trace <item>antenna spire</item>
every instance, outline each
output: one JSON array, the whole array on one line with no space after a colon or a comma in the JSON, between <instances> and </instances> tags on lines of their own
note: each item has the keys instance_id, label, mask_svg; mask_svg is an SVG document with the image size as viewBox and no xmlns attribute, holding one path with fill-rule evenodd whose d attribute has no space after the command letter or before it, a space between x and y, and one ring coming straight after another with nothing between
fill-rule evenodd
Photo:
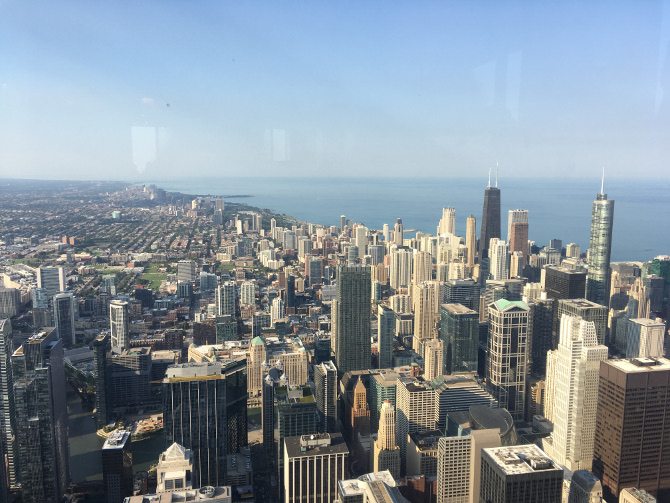
<instances>
[{"instance_id":1,"label":"antenna spire","mask_svg":"<svg viewBox=\"0 0 670 503\"><path fill-rule=\"evenodd\" d=\"M497 189L498 186L498 161L496 161L496 180L495 185Z\"/></svg>"},{"instance_id":2,"label":"antenna spire","mask_svg":"<svg viewBox=\"0 0 670 503\"><path fill-rule=\"evenodd\" d=\"M602 171L602 175L601 190L601 194L604 194L604 178L605 170L603 165Z\"/></svg>"},{"instance_id":3,"label":"antenna spire","mask_svg":"<svg viewBox=\"0 0 670 503\"><path fill-rule=\"evenodd\" d=\"M491 168L489 168L489 177L487 189L488 188L492 187L491 186Z\"/></svg>"}]
</instances>

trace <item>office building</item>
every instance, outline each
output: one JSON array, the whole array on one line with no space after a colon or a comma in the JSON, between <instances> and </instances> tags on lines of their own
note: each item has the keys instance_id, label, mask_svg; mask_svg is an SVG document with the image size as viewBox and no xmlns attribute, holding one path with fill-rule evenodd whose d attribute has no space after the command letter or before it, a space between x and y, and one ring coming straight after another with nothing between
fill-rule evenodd
<instances>
[{"instance_id":1,"label":"office building","mask_svg":"<svg viewBox=\"0 0 670 503\"><path fill-rule=\"evenodd\" d=\"M109 399L107 391L108 385L108 379L107 358L110 345L110 337L109 333L102 333L93 341L94 361L95 395L95 407L96 409L95 418L98 429L102 428L109 423L111 408L109 405Z\"/></svg>"},{"instance_id":2,"label":"office building","mask_svg":"<svg viewBox=\"0 0 670 503\"><path fill-rule=\"evenodd\" d=\"M553 339L554 337L554 347L557 347L559 324L561 317L565 314L581 318L586 321L592 321L595 325L599 344L603 344L607 345L606 336L608 315L608 311L605 306L583 299L559 299L555 314Z\"/></svg>"},{"instance_id":3,"label":"office building","mask_svg":"<svg viewBox=\"0 0 670 503\"><path fill-rule=\"evenodd\" d=\"M529 214L528 210L516 209L518 210L508 210L508 223L507 236L507 240L511 245L512 239L512 230L514 224L523 224L528 225L529 220L528 218Z\"/></svg>"},{"instance_id":4,"label":"office building","mask_svg":"<svg viewBox=\"0 0 670 503\"><path fill-rule=\"evenodd\" d=\"M378 431L381 411L384 402L387 401L395 407L396 401L396 387L397 379L402 375L390 369L386 369L374 374L370 377L370 404L371 412L370 416L371 432L374 433Z\"/></svg>"},{"instance_id":5,"label":"office building","mask_svg":"<svg viewBox=\"0 0 670 503\"><path fill-rule=\"evenodd\" d=\"M552 267L548 266L544 268L544 287L547 297L555 299L579 299L584 298L586 285L586 273L582 271L573 270L560 267Z\"/></svg>"},{"instance_id":6,"label":"office building","mask_svg":"<svg viewBox=\"0 0 670 503\"><path fill-rule=\"evenodd\" d=\"M348 473L349 450L341 434L337 433L323 433L290 437L286 438L284 444L284 503L326 503L334 501L336 497L338 481L345 479Z\"/></svg>"},{"instance_id":7,"label":"office building","mask_svg":"<svg viewBox=\"0 0 670 503\"><path fill-rule=\"evenodd\" d=\"M126 497L133 495L133 486L132 445L130 432L122 430L116 430L110 434L104 443L101 451L104 489L107 503L119 503Z\"/></svg>"},{"instance_id":8,"label":"office building","mask_svg":"<svg viewBox=\"0 0 670 503\"><path fill-rule=\"evenodd\" d=\"M256 286L255 282L251 281L244 281L241 286L240 301L241 305L246 306L254 306L256 302Z\"/></svg>"},{"instance_id":9,"label":"office building","mask_svg":"<svg viewBox=\"0 0 670 503\"><path fill-rule=\"evenodd\" d=\"M263 381L261 406L262 422L262 436L264 452L271 459L276 455L277 451L274 442L274 429L276 420L275 407L275 389L278 387L285 388L288 384L287 378L281 371L281 364L268 369Z\"/></svg>"},{"instance_id":10,"label":"office building","mask_svg":"<svg viewBox=\"0 0 670 503\"><path fill-rule=\"evenodd\" d=\"M56 267L43 267L45 266L37 268L37 287L46 289L45 290L50 303L56 293L66 290L65 275L64 267L60 266Z\"/></svg>"},{"instance_id":11,"label":"office building","mask_svg":"<svg viewBox=\"0 0 670 503\"><path fill-rule=\"evenodd\" d=\"M397 380L396 403L396 436L401 454L401 473L405 472L405 463L407 458L408 434L423 430L431 430L435 428L434 413L436 395L435 391L429 384L414 377L401 377Z\"/></svg>"},{"instance_id":12,"label":"office building","mask_svg":"<svg viewBox=\"0 0 670 503\"><path fill-rule=\"evenodd\" d=\"M75 340L75 321L74 298L74 294L70 292L66 293L59 293L54 296L53 301L54 323L57 337L63 340L64 346L68 347L74 344Z\"/></svg>"},{"instance_id":13,"label":"office building","mask_svg":"<svg viewBox=\"0 0 670 503\"><path fill-rule=\"evenodd\" d=\"M531 373L540 376L544 376L546 372L546 353L554 348L553 339L553 330L555 303L553 299L549 298L547 299L535 298L527 304L529 308L529 319L530 369Z\"/></svg>"},{"instance_id":14,"label":"office building","mask_svg":"<svg viewBox=\"0 0 670 503\"><path fill-rule=\"evenodd\" d=\"M479 336L479 318L477 312L458 303L449 303L441 305L441 320L439 332L440 339L444 342L444 368L443 373L448 374L459 372L477 372L477 352Z\"/></svg>"},{"instance_id":15,"label":"office building","mask_svg":"<svg viewBox=\"0 0 670 503\"><path fill-rule=\"evenodd\" d=\"M389 400L385 400L382 405L379 417L379 426L377 438L374 444L373 471L376 472L387 470L390 472L394 479L400 478L400 471L401 467L400 456L400 449L397 444L396 437L396 424L395 409Z\"/></svg>"},{"instance_id":16,"label":"office building","mask_svg":"<svg viewBox=\"0 0 670 503\"><path fill-rule=\"evenodd\" d=\"M665 331L665 325L660 319L654 320L643 318L634 318L627 321L628 323L626 353L626 358L634 358L638 357L649 358L655 358L664 356L663 348Z\"/></svg>"},{"instance_id":17,"label":"office building","mask_svg":"<svg viewBox=\"0 0 670 503\"><path fill-rule=\"evenodd\" d=\"M394 227L394 242L398 247L402 247L404 238L403 229L403 224L401 219L397 217Z\"/></svg>"},{"instance_id":18,"label":"office building","mask_svg":"<svg viewBox=\"0 0 670 503\"><path fill-rule=\"evenodd\" d=\"M528 223L513 223L511 227L511 233L508 241L510 253L519 253L521 257L521 268L518 270L522 271L524 266L527 264L529 252L528 229ZM521 276L521 273L516 275Z\"/></svg>"},{"instance_id":19,"label":"office building","mask_svg":"<svg viewBox=\"0 0 670 503\"><path fill-rule=\"evenodd\" d=\"M599 479L593 475L593 473L586 469L574 471L570 482L567 503L602 503L602 485Z\"/></svg>"},{"instance_id":20,"label":"office building","mask_svg":"<svg viewBox=\"0 0 670 503\"><path fill-rule=\"evenodd\" d=\"M236 300L235 283L231 281L227 281L218 286L215 293L215 301L217 308L217 316L227 316L225 315L235 316Z\"/></svg>"},{"instance_id":21,"label":"office building","mask_svg":"<svg viewBox=\"0 0 670 503\"><path fill-rule=\"evenodd\" d=\"M479 313L480 291L480 287L478 283L471 279L464 279L462 280L450 280L445 283L444 303L449 304L460 304Z\"/></svg>"},{"instance_id":22,"label":"office building","mask_svg":"<svg viewBox=\"0 0 670 503\"><path fill-rule=\"evenodd\" d=\"M370 435L370 418L371 414L367 398L367 390L360 376L354 387L353 393L350 400L346 399L347 430L349 434L349 438L352 442L356 442L359 434L365 436Z\"/></svg>"},{"instance_id":23,"label":"office building","mask_svg":"<svg viewBox=\"0 0 670 503\"><path fill-rule=\"evenodd\" d=\"M580 250L580 246L575 243L569 243L566 247L566 257L569 258L575 258L579 259L581 255Z\"/></svg>"},{"instance_id":24,"label":"office building","mask_svg":"<svg viewBox=\"0 0 670 503\"><path fill-rule=\"evenodd\" d=\"M413 261L413 265L412 284L415 285L432 280L432 257L430 253L426 251L419 251L414 254Z\"/></svg>"},{"instance_id":25,"label":"office building","mask_svg":"<svg viewBox=\"0 0 670 503\"><path fill-rule=\"evenodd\" d=\"M24 501L55 503L60 502L69 483L69 465L68 422L63 352L63 341L56 336L55 330L48 330L37 333L24 342L12 355L12 369L13 389L17 428L16 433L16 460L19 465L19 475Z\"/></svg>"},{"instance_id":26,"label":"office building","mask_svg":"<svg viewBox=\"0 0 670 503\"><path fill-rule=\"evenodd\" d=\"M405 477L416 476L437 477L438 451L438 439L444 435L438 430L432 429L417 431L409 434L406 458L406 464Z\"/></svg>"},{"instance_id":27,"label":"office building","mask_svg":"<svg viewBox=\"0 0 670 503\"><path fill-rule=\"evenodd\" d=\"M163 383L164 438L166 447L175 442L193 451L196 476L195 483L196 487L224 485L226 478L226 456L239 451L241 447L247 445L247 403L246 358L238 358L227 362L178 364L168 368Z\"/></svg>"},{"instance_id":28,"label":"office building","mask_svg":"<svg viewBox=\"0 0 670 503\"><path fill-rule=\"evenodd\" d=\"M279 297L277 297L272 300L271 311L271 325L274 326L280 320L284 319L285 315L285 308L284 301Z\"/></svg>"},{"instance_id":29,"label":"office building","mask_svg":"<svg viewBox=\"0 0 670 503\"><path fill-rule=\"evenodd\" d=\"M396 316L392 309L380 303L377 307L377 326L378 360L380 369L392 368L392 364L396 322Z\"/></svg>"},{"instance_id":30,"label":"office building","mask_svg":"<svg viewBox=\"0 0 670 503\"><path fill-rule=\"evenodd\" d=\"M437 232L438 234L451 235L455 235L455 208L449 207L443 207L443 213L438 225Z\"/></svg>"},{"instance_id":31,"label":"office building","mask_svg":"<svg viewBox=\"0 0 670 503\"><path fill-rule=\"evenodd\" d=\"M309 285L311 286L322 283L322 276L323 262L320 257L310 257L309 262L308 276L309 278Z\"/></svg>"},{"instance_id":32,"label":"office building","mask_svg":"<svg viewBox=\"0 0 670 503\"><path fill-rule=\"evenodd\" d=\"M110 322L111 344L112 349L115 350L121 351L130 347L129 323L129 314L128 303L120 300L112 300L110 303Z\"/></svg>"},{"instance_id":33,"label":"office building","mask_svg":"<svg viewBox=\"0 0 670 503\"><path fill-rule=\"evenodd\" d=\"M101 289L101 292L108 293L113 296L116 295L116 275L112 274L102 275L102 281L100 285Z\"/></svg>"},{"instance_id":34,"label":"office building","mask_svg":"<svg viewBox=\"0 0 670 503\"><path fill-rule=\"evenodd\" d=\"M424 282L413 286L413 294L412 294L414 318L414 327L413 348L417 353L423 357L425 353L425 345L427 341L432 339L436 336L435 325L437 298L437 292L434 284Z\"/></svg>"},{"instance_id":35,"label":"office building","mask_svg":"<svg viewBox=\"0 0 670 503\"><path fill-rule=\"evenodd\" d=\"M337 293L332 305L332 329L333 337L332 341L336 364L340 375L348 371L368 369L371 364L371 324L370 301L371 281L369 268L364 266L349 266L339 265L337 269Z\"/></svg>"},{"instance_id":36,"label":"office building","mask_svg":"<svg viewBox=\"0 0 670 503\"><path fill-rule=\"evenodd\" d=\"M441 376L428 384L433 388L435 393L434 412L435 428L447 433L448 427L448 417L457 412L469 411L472 407L481 406L487 408L498 407L498 403L490 393L477 381L473 374L462 374Z\"/></svg>"},{"instance_id":37,"label":"office building","mask_svg":"<svg viewBox=\"0 0 670 503\"><path fill-rule=\"evenodd\" d=\"M620 495L619 503L655 503L663 500L658 500L646 491L642 489L632 488L623 489Z\"/></svg>"},{"instance_id":38,"label":"office building","mask_svg":"<svg viewBox=\"0 0 670 503\"><path fill-rule=\"evenodd\" d=\"M546 503L562 503L563 469L534 444L525 445L484 448L482 452L480 502L495 503L539 502Z\"/></svg>"},{"instance_id":39,"label":"office building","mask_svg":"<svg viewBox=\"0 0 670 503\"><path fill-rule=\"evenodd\" d=\"M481 454L483 448L496 447L500 446L500 436L495 429L476 430L467 428L460 436L444 436L438 439L437 470L437 478L438 484L437 503L479 503L480 478L481 470Z\"/></svg>"},{"instance_id":40,"label":"office building","mask_svg":"<svg viewBox=\"0 0 670 503\"><path fill-rule=\"evenodd\" d=\"M646 490L660 501L668 501L670 497L670 441L670 422L664 419L670 417L670 361L666 359L636 358L601 361L592 471L602 482L605 500L609 502L615 502L623 488L633 487Z\"/></svg>"},{"instance_id":41,"label":"office building","mask_svg":"<svg viewBox=\"0 0 670 503\"><path fill-rule=\"evenodd\" d=\"M482 216L479 248L479 255L480 263L489 256L489 246L491 238L501 238L500 191L497 187L497 173L496 176L496 187L491 187L490 174L489 175L489 184L485 191Z\"/></svg>"},{"instance_id":42,"label":"office building","mask_svg":"<svg viewBox=\"0 0 670 503\"><path fill-rule=\"evenodd\" d=\"M593 440L595 432L596 412L600 363L608 359L608 347L598 344L594 323L564 314L560 324L560 338L555 357L556 361L553 374L547 375L546 387L550 389L553 429L551 436L543 445L545 450L556 462L572 471L590 469L593 458Z\"/></svg>"},{"instance_id":43,"label":"office building","mask_svg":"<svg viewBox=\"0 0 670 503\"><path fill-rule=\"evenodd\" d=\"M261 393L262 380L268 368L278 366L286 376L290 385L303 385L309 380L307 353L300 339L271 337L264 338L257 336L252 339L248 352L249 356L247 368L248 392L251 397L258 397Z\"/></svg>"},{"instance_id":44,"label":"office building","mask_svg":"<svg viewBox=\"0 0 670 503\"><path fill-rule=\"evenodd\" d=\"M361 257L365 255L368 243L368 229L362 225L358 225L354 230L354 243L357 247L359 251L359 254Z\"/></svg>"},{"instance_id":45,"label":"office building","mask_svg":"<svg viewBox=\"0 0 670 503\"><path fill-rule=\"evenodd\" d=\"M314 366L315 400L316 398L317 408L321 415L322 419L321 431L326 432L333 432L337 431L337 414L338 386L337 369L332 361L327 361Z\"/></svg>"},{"instance_id":46,"label":"office building","mask_svg":"<svg viewBox=\"0 0 670 503\"><path fill-rule=\"evenodd\" d=\"M354 479L342 480L338 481L338 490L336 503L386 503L390 502L399 503L406 503L409 501L404 498L400 492L392 475L387 471L369 473Z\"/></svg>"},{"instance_id":47,"label":"office building","mask_svg":"<svg viewBox=\"0 0 670 503\"><path fill-rule=\"evenodd\" d=\"M180 260L177 265L177 279L178 283L194 283L196 276L196 266L195 262L187 260Z\"/></svg>"},{"instance_id":48,"label":"office building","mask_svg":"<svg viewBox=\"0 0 670 503\"><path fill-rule=\"evenodd\" d=\"M476 220L474 216L470 214L466 221L466 244L468 257L467 258L467 264L470 271L474 268L475 263L476 249Z\"/></svg>"},{"instance_id":49,"label":"office building","mask_svg":"<svg viewBox=\"0 0 670 503\"><path fill-rule=\"evenodd\" d=\"M527 366L528 320L529 308L521 301L510 301L502 299L493 303L488 309L489 323L489 350L488 381L494 397L502 407L506 408L515 420L523 420L525 404Z\"/></svg>"},{"instance_id":50,"label":"office building","mask_svg":"<svg viewBox=\"0 0 670 503\"><path fill-rule=\"evenodd\" d=\"M0 320L0 397L3 397L0 401L0 422L3 438L0 442L0 444L4 444L7 461L6 473L10 487L12 486L16 487L18 480L18 462L15 458L18 447L16 443L16 412L14 404L14 392L11 363L11 356L13 351L12 344L12 327L10 319Z\"/></svg>"},{"instance_id":51,"label":"office building","mask_svg":"<svg viewBox=\"0 0 670 503\"><path fill-rule=\"evenodd\" d=\"M603 187L593 203L590 240L588 258L588 273L586 289L586 296L588 300L607 307L609 306L610 286L610 263L612 240L614 200L608 200Z\"/></svg>"},{"instance_id":52,"label":"office building","mask_svg":"<svg viewBox=\"0 0 670 503\"><path fill-rule=\"evenodd\" d=\"M9 318L18 315L20 303L20 291L15 288L0 288L0 318Z\"/></svg>"},{"instance_id":53,"label":"office building","mask_svg":"<svg viewBox=\"0 0 670 503\"><path fill-rule=\"evenodd\" d=\"M444 354L444 344L442 340L438 339L432 339L427 341L425 345L424 360L425 364L424 377L426 380L431 381L443 374Z\"/></svg>"}]
</instances>

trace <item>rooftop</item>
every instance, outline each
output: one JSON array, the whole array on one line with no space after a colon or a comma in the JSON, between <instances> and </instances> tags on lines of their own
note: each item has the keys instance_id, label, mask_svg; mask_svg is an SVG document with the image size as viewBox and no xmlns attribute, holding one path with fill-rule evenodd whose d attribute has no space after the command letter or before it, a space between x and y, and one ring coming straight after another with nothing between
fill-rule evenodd
<instances>
[{"instance_id":1,"label":"rooftop","mask_svg":"<svg viewBox=\"0 0 670 503\"><path fill-rule=\"evenodd\" d=\"M111 433L105 441L102 448L103 450L116 449L123 449L126 443L130 438L130 432L123 430L116 430Z\"/></svg>"},{"instance_id":2,"label":"rooftop","mask_svg":"<svg viewBox=\"0 0 670 503\"><path fill-rule=\"evenodd\" d=\"M561 478L563 475L563 470L537 446L533 444L523 445L488 448L484 448L483 452L487 454L506 475L513 475L526 474L547 471L554 471L560 473Z\"/></svg>"},{"instance_id":3,"label":"rooftop","mask_svg":"<svg viewBox=\"0 0 670 503\"><path fill-rule=\"evenodd\" d=\"M476 311L466 307L461 304L453 303L449 303L445 304L442 304L442 308L447 310L452 314L458 315L471 314L477 314Z\"/></svg>"},{"instance_id":4,"label":"rooftop","mask_svg":"<svg viewBox=\"0 0 670 503\"><path fill-rule=\"evenodd\" d=\"M663 358L635 358L631 359L607 360L603 363L627 373L655 372L666 371L670 370L670 360Z\"/></svg>"},{"instance_id":5,"label":"rooftop","mask_svg":"<svg viewBox=\"0 0 670 503\"><path fill-rule=\"evenodd\" d=\"M349 453L349 449L340 433L331 433L333 434L307 435L303 436L289 437L284 439L285 451L288 454L289 458L309 456Z\"/></svg>"}]
</instances>

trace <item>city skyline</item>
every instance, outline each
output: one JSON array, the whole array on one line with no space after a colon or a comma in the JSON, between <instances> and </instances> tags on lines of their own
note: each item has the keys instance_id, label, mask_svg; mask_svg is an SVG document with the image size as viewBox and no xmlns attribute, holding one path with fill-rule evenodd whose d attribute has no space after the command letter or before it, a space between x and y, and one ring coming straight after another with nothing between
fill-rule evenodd
<instances>
[{"instance_id":1,"label":"city skyline","mask_svg":"<svg viewBox=\"0 0 670 503\"><path fill-rule=\"evenodd\" d=\"M638 176L668 179L668 83L669 78L670 2L533 5L525 2L481 3L364 4L228 3L200 2L196 5L145 2L133 5L83 4L63 0L35 9L21 2L2 2L0 13L0 53L5 64L0 76L0 175L60 179L118 178L126 180L178 176L186 171L193 176L230 176L240 172L261 178L278 172L290 176L323 176L329 173L407 176L419 167L423 176L460 176L486 170L498 159L506 176L581 177L605 164L609 179Z\"/></svg>"}]
</instances>

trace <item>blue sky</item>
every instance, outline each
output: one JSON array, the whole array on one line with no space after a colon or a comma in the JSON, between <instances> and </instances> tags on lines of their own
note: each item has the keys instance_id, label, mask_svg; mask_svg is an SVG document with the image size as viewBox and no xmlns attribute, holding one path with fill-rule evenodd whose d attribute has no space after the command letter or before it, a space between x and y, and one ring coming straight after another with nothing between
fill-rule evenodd
<instances>
[{"instance_id":1,"label":"blue sky","mask_svg":"<svg viewBox=\"0 0 670 503\"><path fill-rule=\"evenodd\" d=\"M670 178L670 1L481 1L399 2L183 1L105 2L73 1L36 2L0 0L0 177L108 179L151 179L186 176L485 176L498 159L502 176L597 177L603 164L611 177Z\"/></svg>"}]
</instances>

